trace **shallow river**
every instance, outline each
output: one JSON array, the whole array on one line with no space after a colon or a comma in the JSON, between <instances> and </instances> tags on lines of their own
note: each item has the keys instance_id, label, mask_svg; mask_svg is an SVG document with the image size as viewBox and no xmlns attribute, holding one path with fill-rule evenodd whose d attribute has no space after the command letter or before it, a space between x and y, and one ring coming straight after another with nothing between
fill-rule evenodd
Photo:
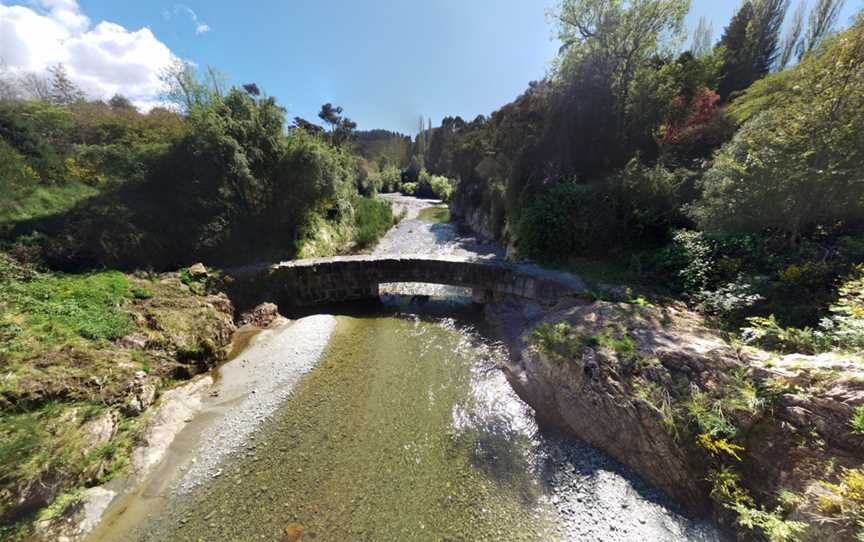
<instances>
[{"instance_id":1,"label":"shallow river","mask_svg":"<svg viewBox=\"0 0 864 542\"><path fill-rule=\"evenodd\" d=\"M446 299L408 301L411 296L387 296L384 306L355 307L338 317L336 328L319 364L296 384L292 394L220 468L217 475L181 494L166 489L158 513L102 540L141 540L212 541L235 540L405 541L414 540L546 540L649 541L719 540L712 527L684 518L652 488L599 451L549 429L539 429L530 408L515 395L498 366L505 360L506 350L486 336L479 309L452 297L452 290L424 292L449 294ZM378 249L421 243L444 251L469 250L481 244L459 237L454 226L427 220L429 212L403 222ZM498 257L492 246L485 256ZM409 200L404 205L423 206Z\"/></svg>"}]
</instances>

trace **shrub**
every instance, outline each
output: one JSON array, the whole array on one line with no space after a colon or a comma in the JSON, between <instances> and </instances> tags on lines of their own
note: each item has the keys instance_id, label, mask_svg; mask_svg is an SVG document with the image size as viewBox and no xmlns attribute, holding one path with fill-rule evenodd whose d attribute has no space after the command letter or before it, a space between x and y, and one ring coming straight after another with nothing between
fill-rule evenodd
<instances>
[{"instance_id":1,"label":"shrub","mask_svg":"<svg viewBox=\"0 0 864 542\"><path fill-rule=\"evenodd\" d=\"M840 521L851 529L857 531L857 539L864 539L864 470L856 469L844 469L837 483L822 482L822 486L831 493L821 496L818 506L818 512L836 521Z\"/></svg>"},{"instance_id":2,"label":"shrub","mask_svg":"<svg viewBox=\"0 0 864 542\"><path fill-rule=\"evenodd\" d=\"M418 191L418 183L412 182L406 182L401 184L401 192L406 195L413 196L417 195Z\"/></svg>"},{"instance_id":3,"label":"shrub","mask_svg":"<svg viewBox=\"0 0 864 542\"><path fill-rule=\"evenodd\" d=\"M455 190L454 182L447 178L442 176L436 176L434 175L429 177L430 189L435 197L445 202L450 200Z\"/></svg>"},{"instance_id":4,"label":"shrub","mask_svg":"<svg viewBox=\"0 0 864 542\"><path fill-rule=\"evenodd\" d=\"M0 109L0 138L22 155L37 173L43 182L57 182L65 179L66 171L61 155L45 135L65 130L69 121L68 112L64 109L46 105L12 106L5 102Z\"/></svg>"},{"instance_id":5,"label":"shrub","mask_svg":"<svg viewBox=\"0 0 864 542\"><path fill-rule=\"evenodd\" d=\"M718 243L701 232L690 230L678 230L673 233L672 242L660 255L660 267L675 275L681 288L687 292L694 292L706 289L716 284L718 268L716 264L718 248Z\"/></svg>"},{"instance_id":6,"label":"shrub","mask_svg":"<svg viewBox=\"0 0 864 542\"><path fill-rule=\"evenodd\" d=\"M849 425L853 432L859 435L864 435L864 405L858 405L855 409L853 415L849 421Z\"/></svg>"},{"instance_id":7,"label":"shrub","mask_svg":"<svg viewBox=\"0 0 864 542\"><path fill-rule=\"evenodd\" d=\"M389 166L380 172L381 186L381 192L393 192L398 190L401 178L399 170L393 166Z\"/></svg>"},{"instance_id":8,"label":"shrub","mask_svg":"<svg viewBox=\"0 0 864 542\"><path fill-rule=\"evenodd\" d=\"M356 240L358 246L363 247L367 247L372 245L392 227L395 221L391 206L388 202L379 199L371 198L360 198L355 206L354 211L355 224L357 229Z\"/></svg>"},{"instance_id":9,"label":"shrub","mask_svg":"<svg viewBox=\"0 0 864 542\"><path fill-rule=\"evenodd\" d=\"M569 256L586 254L596 249L608 250L619 244L623 227L617 216L616 201L607 184L582 185L572 178L559 181L547 191L536 196L525 205L516 229L519 254L525 257L559 261Z\"/></svg>"},{"instance_id":10,"label":"shrub","mask_svg":"<svg viewBox=\"0 0 864 542\"><path fill-rule=\"evenodd\" d=\"M820 322L820 326L829 337L834 346L844 349L855 350L864 349L864 264L856 267L854 273L839 287L837 301L829 307L831 315Z\"/></svg>"},{"instance_id":11,"label":"shrub","mask_svg":"<svg viewBox=\"0 0 864 542\"><path fill-rule=\"evenodd\" d=\"M760 294L756 293L752 284L746 280L743 276L739 276L735 281L725 284L714 290L702 290L696 293L694 298L700 311L710 316L717 318L722 321L729 321L742 311L751 307L764 298Z\"/></svg>"},{"instance_id":12,"label":"shrub","mask_svg":"<svg viewBox=\"0 0 864 542\"><path fill-rule=\"evenodd\" d=\"M813 354L823 350L826 345L823 337L817 332L808 327L801 329L793 327L781 327L773 314L767 317L752 317L747 319L749 326L742 328L742 338L745 343L757 345L764 348L785 353L798 353Z\"/></svg>"},{"instance_id":13,"label":"shrub","mask_svg":"<svg viewBox=\"0 0 864 542\"><path fill-rule=\"evenodd\" d=\"M631 160L615 179L619 186L619 196L623 212L626 217L628 231L641 238L648 237L660 239L666 236L669 229L677 220L679 206L676 193L682 181L681 177L667 170L659 164L652 168L643 165L638 157Z\"/></svg>"},{"instance_id":14,"label":"shrub","mask_svg":"<svg viewBox=\"0 0 864 542\"><path fill-rule=\"evenodd\" d=\"M713 166L705 175L703 198L691 208L691 214L704 229L714 232L732 233L773 231L781 233L796 244L801 236L820 227L830 230L864 216L864 185L861 181L864 161L864 131L859 129L864 123L864 19L860 19L855 26L831 40L829 46L808 56L794 68L794 88L773 106L748 121L728 144L715 155Z\"/></svg>"}]
</instances>

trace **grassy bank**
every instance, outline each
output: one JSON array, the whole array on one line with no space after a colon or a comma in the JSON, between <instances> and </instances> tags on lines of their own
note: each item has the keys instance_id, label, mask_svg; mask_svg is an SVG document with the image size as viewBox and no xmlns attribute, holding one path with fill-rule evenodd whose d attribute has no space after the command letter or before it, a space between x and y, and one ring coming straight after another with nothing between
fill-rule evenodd
<instances>
[{"instance_id":1,"label":"grassy bank","mask_svg":"<svg viewBox=\"0 0 864 542\"><path fill-rule=\"evenodd\" d=\"M158 396L161 390L208 367L218 360L233 328L230 304L223 296L200 295L204 288L186 274L186 284L179 274L137 276L111 271L71 275L39 271L0 254L0 455L0 539L26 540L36 521L58 514L75 502L82 488L103 483L127 469L129 452L134 445L146 409Z\"/></svg>"}]
</instances>

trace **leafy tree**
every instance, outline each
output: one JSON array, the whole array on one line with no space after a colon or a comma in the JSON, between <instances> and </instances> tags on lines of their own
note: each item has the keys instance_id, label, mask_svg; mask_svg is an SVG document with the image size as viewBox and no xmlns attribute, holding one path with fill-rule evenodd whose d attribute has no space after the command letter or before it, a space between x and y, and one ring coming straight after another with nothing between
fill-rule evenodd
<instances>
[{"instance_id":1,"label":"leafy tree","mask_svg":"<svg viewBox=\"0 0 864 542\"><path fill-rule=\"evenodd\" d=\"M130 102L128 98L120 94L116 94L108 101L108 105L114 110L121 111L130 111L137 110L134 105Z\"/></svg>"},{"instance_id":2,"label":"leafy tree","mask_svg":"<svg viewBox=\"0 0 864 542\"><path fill-rule=\"evenodd\" d=\"M321 109L318 115L326 124L330 126L330 133L331 141L335 144L340 144L350 140L353 132L357 125L347 117L342 116L343 110L342 106L334 106L329 102L322 105Z\"/></svg>"},{"instance_id":3,"label":"leafy tree","mask_svg":"<svg viewBox=\"0 0 864 542\"><path fill-rule=\"evenodd\" d=\"M769 109L751 119L718 154L704 181L704 197L692 210L693 215L707 231L728 233L753 232L774 232L784 235L791 243L797 243L803 235L817 227L834 230L864 217L864 133L860 128L864 123L864 19L859 18L855 26L831 41L816 54L807 57L790 72L796 85ZM787 78L783 73L771 77Z\"/></svg>"},{"instance_id":4,"label":"leafy tree","mask_svg":"<svg viewBox=\"0 0 864 542\"><path fill-rule=\"evenodd\" d=\"M623 122L623 106L631 83L639 67L656 53L669 40L677 39L682 30L683 20L689 8L689 0L636 0L609 2L602 0L563 0L554 15L558 22L558 37L562 43L563 57L559 73L566 77L570 74L574 64L587 63L609 89L614 99L613 113Z\"/></svg>"},{"instance_id":5,"label":"leafy tree","mask_svg":"<svg viewBox=\"0 0 864 542\"><path fill-rule=\"evenodd\" d=\"M728 98L732 93L745 89L755 81L767 75L775 64L780 53L779 48L780 32L788 5L788 0L746 0L725 30L720 42L725 50L723 75L719 84L719 94L724 98Z\"/></svg>"},{"instance_id":6,"label":"leafy tree","mask_svg":"<svg viewBox=\"0 0 864 542\"><path fill-rule=\"evenodd\" d=\"M39 103L29 106L22 104L9 103L0 108L0 140L4 140L13 149L22 155L32 168L36 170L43 182L60 182L64 180L66 171L61 155L49 137L58 129L62 130L69 117L65 116L58 117L54 107Z\"/></svg>"},{"instance_id":7,"label":"leafy tree","mask_svg":"<svg viewBox=\"0 0 864 542\"><path fill-rule=\"evenodd\" d=\"M688 51L673 59L658 59L641 68L633 82L627 104L628 131L645 157L652 160L658 153L663 154L671 150L670 146L681 147L674 151L676 161L707 157L714 148L726 141L727 137L721 132L704 131L704 127L713 123L717 110L717 99L712 98L722 65L722 47L698 59Z\"/></svg>"},{"instance_id":8,"label":"leafy tree","mask_svg":"<svg viewBox=\"0 0 864 542\"><path fill-rule=\"evenodd\" d=\"M251 96L257 97L261 95L261 92L258 86L254 83L249 83L251 84L247 84L241 85L244 91Z\"/></svg>"},{"instance_id":9,"label":"leafy tree","mask_svg":"<svg viewBox=\"0 0 864 542\"><path fill-rule=\"evenodd\" d=\"M194 66L185 62L179 61L166 68L161 75L163 86L163 98L174 106L179 112L186 114L192 113L196 109L206 107L224 94L222 89L225 85L225 76L215 68L208 66L205 74L199 75Z\"/></svg>"},{"instance_id":10,"label":"leafy tree","mask_svg":"<svg viewBox=\"0 0 864 542\"><path fill-rule=\"evenodd\" d=\"M306 120L301 117L294 117L293 124L294 128L303 130L312 135L319 135L324 133L324 128L311 122Z\"/></svg>"},{"instance_id":11,"label":"leafy tree","mask_svg":"<svg viewBox=\"0 0 864 542\"><path fill-rule=\"evenodd\" d=\"M754 0L755 14L752 25L748 30L748 39L753 61L754 73L760 78L768 74L775 65L780 54L780 34L785 16L790 0Z\"/></svg>"}]
</instances>

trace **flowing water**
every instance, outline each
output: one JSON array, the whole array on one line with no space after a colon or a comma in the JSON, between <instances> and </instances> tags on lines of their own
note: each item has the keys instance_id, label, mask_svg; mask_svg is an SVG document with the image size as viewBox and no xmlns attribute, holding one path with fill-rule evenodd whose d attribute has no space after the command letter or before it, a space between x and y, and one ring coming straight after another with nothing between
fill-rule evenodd
<instances>
[{"instance_id":1,"label":"flowing water","mask_svg":"<svg viewBox=\"0 0 864 542\"><path fill-rule=\"evenodd\" d=\"M453 290L432 290L433 299L413 303L393 294L383 306L353 308L338 317L336 329L319 364L298 382L290 397L209 480L182 494L167 490L161 498L159 511L127 528L105 534L99 540L253 541L317 540L322 541L556 540L649 541L720 540L712 527L686 519L639 478L598 451L574 439L537 426L531 409L514 394L500 369L508 353L484 332L481 312L469 303L452 298ZM479 246L476 242L460 238L451 224L430 223L428 214L402 222L400 239L385 239L379 250L403 245L409 237L427 244L429 235L436 237L433 246L449 252ZM452 297L441 300L433 297L443 292Z\"/></svg>"}]
</instances>

